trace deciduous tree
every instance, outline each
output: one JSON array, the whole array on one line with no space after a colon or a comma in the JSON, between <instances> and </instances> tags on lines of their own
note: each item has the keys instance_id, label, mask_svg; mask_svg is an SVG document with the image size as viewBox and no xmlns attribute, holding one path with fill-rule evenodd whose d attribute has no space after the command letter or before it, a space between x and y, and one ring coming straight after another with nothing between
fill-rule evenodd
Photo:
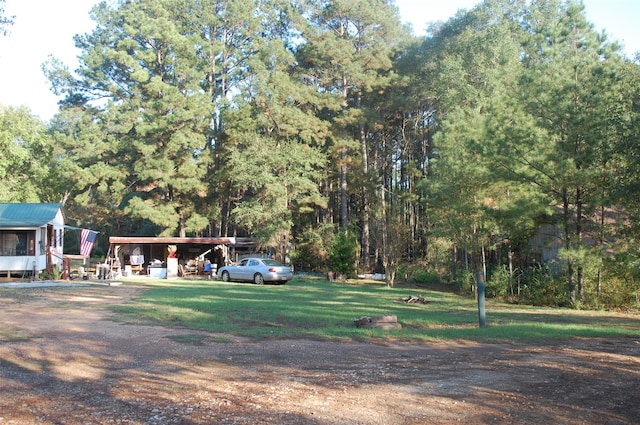
<instances>
[{"instance_id":1,"label":"deciduous tree","mask_svg":"<svg viewBox=\"0 0 640 425\"><path fill-rule=\"evenodd\" d=\"M28 109L24 107L16 108L12 107L4 108L0 106L0 150L2 154L0 161L0 196L1 202L60 202L56 194L49 191L45 185L49 171L49 162L51 158L51 147L44 124L30 113Z\"/></svg>"}]
</instances>

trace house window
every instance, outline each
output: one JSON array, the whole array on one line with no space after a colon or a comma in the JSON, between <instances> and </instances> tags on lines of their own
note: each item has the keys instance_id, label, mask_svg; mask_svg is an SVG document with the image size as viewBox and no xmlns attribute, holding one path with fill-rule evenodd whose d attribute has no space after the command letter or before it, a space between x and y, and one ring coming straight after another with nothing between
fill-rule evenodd
<instances>
[{"instance_id":1,"label":"house window","mask_svg":"<svg viewBox=\"0 0 640 425\"><path fill-rule=\"evenodd\" d=\"M45 227L41 227L40 230L40 244L39 242L40 248L40 255L44 255L47 254L47 228Z\"/></svg>"},{"instance_id":2,"label":"house window","mask_svg":"<svg viewBox=\"0 0 640 425\"><path fill-rule=\"evenodd\" d=\"M35 255L35 231L0 231L0 255L5 256L31 256Z\"/></svg>"}]
</instances>

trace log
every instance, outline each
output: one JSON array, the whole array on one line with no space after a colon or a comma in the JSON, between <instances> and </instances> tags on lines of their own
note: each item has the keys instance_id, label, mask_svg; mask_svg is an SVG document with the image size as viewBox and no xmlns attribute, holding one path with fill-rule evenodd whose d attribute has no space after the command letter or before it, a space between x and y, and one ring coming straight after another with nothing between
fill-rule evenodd
<instances>
[{"instance_id":1,"label":"log","mask_svg":"<svg viewBox=\"0 0 640 425\"><path fill-rule=\"evenodd\" d=\"M354 319L354 323L356 327L372 328L393 329L398 329L402 327L400 323L397 322L397 315L381 315L383 316L372 317L364 316L358 319Z\"/></svg>"},{"instance_id":2,"label":"log","mask_svg":"<svg viewBox=\"0 0 640 425\"><path fill-rule=\"evenodd\" d=\"M397 323L397 316L395 315L383 315L379 316L370 318L371 323Z\"/></svg>"}]
</instances>

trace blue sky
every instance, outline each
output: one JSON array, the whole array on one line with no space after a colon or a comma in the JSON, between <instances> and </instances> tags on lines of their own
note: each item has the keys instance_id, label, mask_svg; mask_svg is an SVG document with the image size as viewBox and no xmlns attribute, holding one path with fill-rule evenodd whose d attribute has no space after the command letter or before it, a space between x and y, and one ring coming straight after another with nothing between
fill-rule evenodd
<instances>
[{"instance_id":1,"label":"blue sky","mask_svg":"<svg viewBox=\"0 0 640 425\"><path fill-rule=\"evenodd\" d=\"M96 0L6 0L5 7L6 15L16 15L16 23L11 28L11 34L7 37L0 37L0 104L7 106L17 106L24 105L30 108L33 114L44 120L50 119L57 110L57 98L51 93L48 82L41 71L41 65L52 55L63 61L73 70L76 66L77 53L72 39L73 35L90 32L94 25L87 14ZM640 0L584 0L588 19L593 22L598 30L606 30L610 37L624 44L628 55L640 50L640 31L637 26L637 20L640 15ZM428 22L448 19L460 8L469 9L481 0L396 0L402 19L412 24L416 33L421 35Z\"/></svg>"}]
</instances>

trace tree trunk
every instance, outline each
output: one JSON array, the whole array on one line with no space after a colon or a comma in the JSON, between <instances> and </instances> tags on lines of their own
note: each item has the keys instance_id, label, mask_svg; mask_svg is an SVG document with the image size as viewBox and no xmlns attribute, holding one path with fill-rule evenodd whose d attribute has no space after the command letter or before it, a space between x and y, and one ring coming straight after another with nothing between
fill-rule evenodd
<instances>
[{"instance_id":1,"label":"tree trunk","mask_svg":"<svg viewBox=\"0 0 640 425\"><path fill-rule=\"evenodd\" d=\"M458 270L457 264L458 262L458 254L457 245L453 245L452 250L452 257L453 255L451 267L451 272L453 279L454 283L458 281L457 269Z\"/></svg>"},{"instance_id":2,"label":"tree trunk","mask_svg":"<svg viewBox=\"0 0 640 425\"><path fill-rule=\"evenodd\" d=\"M514 295L513 278L513 258L514 254L510 243L509 242L508 247L508 257L509 279L509 283L510 293L512 297Z\"/></svg>"},{"instance_id":3,"label":"tree trunk","mask_svg":"<svg viewBox=\"0 0 640 425\"><path fill-rule=\"evenodd\" d=\"M370 231L369 227L370 215L370 204L368 191L366 183L362 187L363 210L362 217L361 254L361 262L364 269L370 272ZM364 177L367 178L369 171L365 129L363 124L359 122L359 126L363 173ZM359 93L358 98L358 105L361 101L361 96Z\"/></svg>"},{"instance_id":4,"label":"tree trunk","mask_svg":"<svg viewBox=\"0 0 640 425\"><path fill-rule=\"evenodd\" d=\"M181 210L179 213L179 237L183 238L186 237L186 220L183 212Z\"/></svg>"},{"instance_id":5,"label":"tree trunk","mask_svg":"<svg viewBox=\"0 0 640 425\"><path fill-rule=\"evenodd\" d=\"M347 147L342 147L341 152L340 178L341 182L341 227L345 233L348 229L349 224L348 213L348 180L347 182L348 166L347 162L348 156ZM346 75L343 72L342 79L342 92L343 106L342 104L343 114L349 108L348 99L348 83ZM341 27L341 34L344 34L345 29Z\"/></svg>"},{"instance_id":6,"label":"tree trunk","mask_svg":"<svg viewBox=\"0 0 640 425\"><path fill-rule=\"evenodd\" d=\"M565 249L570 250L572 247L572 243L570 223L570 217L568 193L566 188L562 190L563 206L563 222L565 245ZM573 261L569 258L567 268L567 274L568 288L571 301L575 302L576 298L575 283L574 268Z\"/></svg>"},{"instance_id":7,"label":"tree trunk","mask_svg":"<svg viewBox=\"0 0 640 425\"><path fill-rule=\"evenodd\" d=\"M349 224L348 215L348 198L347 175L347 165L346 163L347 159L346 148L343 148L341 154L340 179L341 183L340 187L341 195L341 226L342 230L346 232L348 229Z\"/></svg>"},{"instance_id":8,"label":"tree trunk","mask_svg":"<svg viewBox=\"0 0 640 425\"><path fill-rule=\"evenodd\" d=\"M604 249L604 240L605 234L604 236L605 214L605 209L602 205L600 213L600 231L599 244L601 249ZM600 298L602 287L602 268L598 266L597 279L597 294Z\"/></svg>"},{"instance_id":9,"label":"tree trunk","mask_svg":"<svg viewBox=\"0 0 640 425\"><path fill-rule=\"evenodd\" d=\"M482 259L481 257L482 265L482 271L485 278L486 280L487 272L486 253L484 243L482 243L481 248L481 253Z\"/></svg>"},{"instance_id":10,"label":"tree trunk","mask_svg":"<svg viewBox=\"0 0 640 425\"><path fill-rule=\"evenodd\" d=\"M388 270L389 266L389 261L388 228L386 210L386 206L385 191L384 184L381 184L380 189L381 215L382 239L382 261L383 267L385 271L385 279L388 287L393 287L394 283L391 275Z\"/></svg>"},{"instance_id":11,"label":"tree trunk","mask_svg":"<svg viewBox=\"0 0 640 425\"><path fill-rule=\"evenodd\" d=\"M580 247L582 234L583 205L582 198L582 192L580 188L577 188L576 193L576 234L577 246ZM583 267L580 263L577 269L577 277L578 297L581 301L584 296L583 268Z\"/></svg>"}]
</instances>

